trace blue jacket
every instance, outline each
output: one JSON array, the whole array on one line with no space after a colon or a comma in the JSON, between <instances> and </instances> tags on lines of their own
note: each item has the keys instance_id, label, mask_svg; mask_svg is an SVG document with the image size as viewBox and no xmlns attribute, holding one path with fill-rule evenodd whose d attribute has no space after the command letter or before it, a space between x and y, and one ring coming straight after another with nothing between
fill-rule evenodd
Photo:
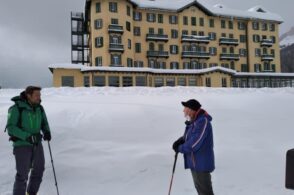
<instances>
[{"instance_id":1,"label":"blue jacket","mask_svg":"<svg viewBox=\"0 0 294 195\"><path fill-rule=\"evenodd\" d=\"M202 109L195 120L186 126L184 135L185 143L179 146L178 151L184 154L185 169L190 169L195 171L204 172L212 172L215 168L214 158L213 141L213 135L211 122L213 118Z\"/></svg>"}]
</instances>

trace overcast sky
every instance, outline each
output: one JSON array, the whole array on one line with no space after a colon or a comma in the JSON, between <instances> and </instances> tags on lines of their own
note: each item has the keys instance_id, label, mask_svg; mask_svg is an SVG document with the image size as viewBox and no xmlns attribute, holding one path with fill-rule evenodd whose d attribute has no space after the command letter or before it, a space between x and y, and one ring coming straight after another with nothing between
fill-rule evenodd
<instances>
[{"instance_id":1,"label":"overcast sky","mask_svg":"<svg viewBox=\"0 0 294 195\"><path fill-rule=\"evenodd\" d=\"M52 74L47 68L49 64L56 63L66 63L70 62L70 39L70 11L83 11L85 0L0 0L0 86L7 88L21 88L31 84L46 87L52 87ZM294 24L294 0L280 0L282 1L273 0L208 0L222 3L228 7L245 10L256 5L262 5L270 11L280 14L284 18L285 22L281 26L281 33L287 32Z\"/></svg>"}]
</instances>

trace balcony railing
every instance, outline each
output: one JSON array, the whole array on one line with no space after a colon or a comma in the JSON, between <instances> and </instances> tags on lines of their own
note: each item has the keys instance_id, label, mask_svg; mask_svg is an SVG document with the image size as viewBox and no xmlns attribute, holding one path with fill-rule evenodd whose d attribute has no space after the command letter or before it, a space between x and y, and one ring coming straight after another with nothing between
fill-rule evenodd
<instances>
[{"instance_id":1,"label":"balcony railing","mask_svg":"<svg viewBox=\"0 0 294 195\"><path fill-rule=\"evenodd\" d=\"M124 27L119 25L113 24L112 24L108 26L108 32L119 33L123 33L124 32L123 28Z\"/></svg>"},{"instance_id":2,"label":"balcony railing","mask_svg":"<svg viewBox=\"0 0 294 195\"><path fill-rule=\"evenodd\" d=\"M219 39L220 45L239 45L239 40L237 39L222 37Z\"/></svg>"},{"instance_id":3,"label":"balcony railing","mask_svg":"<svg viewBox=\"0 0 294 195\"><path fill-rule=\"evenodd\" d=\"M168 40L168 35L160 34L147 34L146 36L146 40L149 41L163 41L167 42Z\"/></svg>"},{"instance_id":4,"label":"balcony railing","mask_svg":"<svg viewBox=\"0 0 294 195\"><path fill-rule=\"evenodd\" d=\"M169 57L169 53L166 51L147 51L147 57L163 57L168 58Z\"/></svg>"},{"instance_id":5,"label":"balcony railing","mask_svg":"<svg viewBox=\"0 0 294 195\"><path fill-rule=\"evenodd\" d=\"M264 39L262 40L261 41L261 46L265 46L269 47L273 46L274 43L273 42L271 39Z\"/></svg>"},{"instance_id":6,"label":"balcony railing","mask_svg":"<svg viewBox=\"0 0 294 195\"><path fill-rule=\"evenodd\" d=\"M274 55L270 54L265 54L261 55L262 62L263 61L273 61L274 59Z\"/></svg>"},{"instance_id":7,"label":"balcony railing","mask_svg":"<svg viewBox=\"0 0 294 195\"><path fill-rule=\"evenodd\" d=\"M109 51L114 51L123 52L124 50L124 45L115 43L110 43L109 46Z\"/></svg>"},{"instance_id":8,"label":"balcony railing","mask_svg":"<svg viewBox=\"0 0 294 195\"><path fill-rule=\"evenodd\" d=\"M205 52L191 51L183 51L182 54L182 58L197 58L204 59L208 59L210 58L210 54L209 52Z\"/></svg>"},{"instance_id":9,"label":"balcony railing","mask_svg":"<svg viewBox=\"0 0 294 195\"><path fill-rule=\"evenodd\" d=\"M188 35L182 35L182 42L189 42L204 43L208 43L210 42L210 38L208 36L204 36Z\"/></svg>"},{"instance_id":10,"label":"balcony railing","mask_svg":"<svg viewBox=\"0 0 294 195\"><path fill-rule=\"evenodd\" d=\"M240 59L240 55L239 54L235 54L229 53L231 54L220 54L220 59L223 60L239 60Z\"/></svg>"}]
</instances>

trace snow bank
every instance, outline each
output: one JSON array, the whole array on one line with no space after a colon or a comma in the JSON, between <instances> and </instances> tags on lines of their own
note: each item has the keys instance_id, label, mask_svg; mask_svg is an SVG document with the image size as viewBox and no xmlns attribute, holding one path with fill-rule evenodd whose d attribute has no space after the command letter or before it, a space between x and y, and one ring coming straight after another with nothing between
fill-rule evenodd
<instances>
[{"instance_id":1,"label":"snow bank","mask_svg":"<svg viewBox=\"0 0 294 195\"><path fill-rule=\"evenodd\" d=\"M284 189L285 155L286 150L294 147L293 137L294 89L287 88L281 89L216 89L175 87L171 88L75 88L43 89L43 104L47 112L53 135L52 146L61 195L101 194L106 195L122 194L127 195L144 195L167 194L174 154L171 148L171 143L183 133L184 125L184 118L180 101L196 97L213 117L216 160L216 170L213 174L213 181L215 194L233 195L241 195L256 194L261 195L278 194L289 195L294 193ZM8 195L12 188L14 176L14 163L11 144L7 142L7 136L2 134L0 138L0 195ZM187 195L194 195L195 193L190 172L183 170L183 159L179 157L172 194ZM4 129L6 121L8 107L13 103L9 99L22 90L5 89L0 91L0 128ZM54 186L52 170L50 165L47 146L45 144L46 160L46 171L40 193L42 195L51 195L56 194Z\"/></svg>"}]
</instances>

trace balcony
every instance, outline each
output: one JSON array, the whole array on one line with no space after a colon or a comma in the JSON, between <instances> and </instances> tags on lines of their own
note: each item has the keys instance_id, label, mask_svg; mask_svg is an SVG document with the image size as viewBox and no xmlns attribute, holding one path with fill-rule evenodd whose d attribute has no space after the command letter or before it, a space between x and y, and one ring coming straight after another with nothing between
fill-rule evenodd
<instances>
[{"instance_id":1,"label":"balcony","mask_svg":"<svg viewBox=\"0 0 294 195\"><path fill-rule=\"evenodd\" d=\"M123 34L124 33L123 26L118 25L114 24L112 24L108 26L108 32L113 33L119 33Z\"/></svg>"},{"instance_id":2,"label":"balcony","mask_svg":"<svg viewBox=\"0 0 294 195\"><path fill-rule=\"evenodd\" d=\"M235 54L231 53L232 54L220 54L220 59L223 60L239 60L240 58L239 54Z\"/></svg>"},{"instance_id":3,"label":"balcony","mask_svg":"<svg viewBox=\"0 0 294 195\"><path fill-rule=\"evenodd\" d=\"M146 37L146 41L162 41L167 42L168 40L168 35L160 34L147 34Z\"/></svg>"},{"instance_id":4,"label":"balcony","mask_svg":"<svg viewBox=\"0 0 294 195\"><path fill-rule=\"evenodd\" d=\"M169 53L166 51L147 51L147 57L159 57L168 58L169 57Z\"/></svg>"},{"instance_id":5,"label":"balcony","mask_svg":"<svg viewBox=\"0 0 294 195\"><path fill-rule=\"evenodd\" d=\"M209 52L205 52L191 51L183 51L182 54L182 58L193 58L204 59L208 59L210 58L210 54Z\"/></svg>"},{"instance_id":6,"label":"balcony","mask_svg":"<svg viewBox=\"0 0 294 195\"><path fill-rule=\"evenodd\" d=\"M274 43L273 42L271 39L265 39L261 40L261 46L269 47L273 46Z\"/></svg>"},{"instance_id":7,"label":"balcony","mask_svg":"<svg viewBox=\"0 0 294 195\"><path fill-rule=\"evenodd\" d=\"M124 45L115 43L110 43L109 46L109 51L112 52L124 52Z\"/></svg>"},{"instance_id":8,"label":"balcony","mask_svg":"<svg viewBox=\"0 0 294 195\"><path fill-rule=\"evenodd\" d=\"M232 45L236 46L239 45L239 40L237 39L223 37L219 39L220 45Z\"/></svg>"},{"instance_id":9,"label":"balcony","mask_svg":"<svg viewBox=\"0 0 294 195\"><path fill-rule=\"evenodd\" d=\"M274 59L274 55L270 54L265 54L261 55L261 60L264 61L273 61Z\"/></svg>"},{"instance_id":10,"label":"balcony","mask_svg":"<svg viewBox=\"0 0 294 195\"><path fill-rule=\"evenodd\" d=\"M208 44L210 42L210 38L208 36L204 36L188 35L182 35L182 42L188 42L199 43L203 43Z\"/></svg>"}]
</instances>

